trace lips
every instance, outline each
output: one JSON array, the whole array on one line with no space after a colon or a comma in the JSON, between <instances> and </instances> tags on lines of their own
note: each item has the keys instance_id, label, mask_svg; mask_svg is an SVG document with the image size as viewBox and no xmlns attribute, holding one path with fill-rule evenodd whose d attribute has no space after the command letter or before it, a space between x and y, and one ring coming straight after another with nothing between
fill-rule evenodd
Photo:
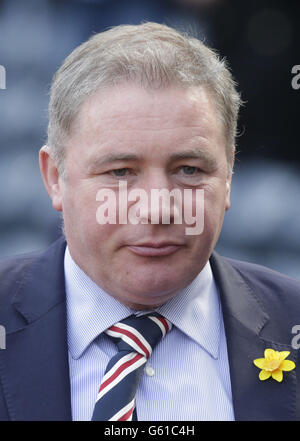
<instances>
[{"instance_id":1,"label":"lips","mask_svg":"<svg viewBox=\"0 0 300 441\"><path fill-rule=\"evenodd\" d=\"M181 248L182 248L183 245L174 243L166 242L163 242L159 243L145 243L137 245L128 245L128 249L132 251L135 254L146 257L153 257L166 256L174 253Z\"/></svg>"}]
</instances>

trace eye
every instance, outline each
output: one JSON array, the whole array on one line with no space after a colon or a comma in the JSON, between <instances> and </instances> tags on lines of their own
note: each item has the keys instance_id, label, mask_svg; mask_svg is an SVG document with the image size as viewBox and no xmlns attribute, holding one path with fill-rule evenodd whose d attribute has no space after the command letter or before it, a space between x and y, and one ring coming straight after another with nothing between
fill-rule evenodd
<instances>
[{"instance_id":1,"label":"eye","mask_svg":"<svg viewBox=\"0 0 300 441\"><path fill-rule=\"evenodd\" d=\"M126 176L126 175L129 170L128 168L119 168L121 169L116 169L111 171L112 174L117 177L122 177Z\"/></svg>"},{"instance_id":2,"label":"eye","mask_svg":"<svg viewBox=\"0 0 300 441\"><path fill-rule=\"evenodd\" d=\"M185 175L193 175L200 171L201 170L197 167L191 166L182 166L181 169Z\"/></svg>"}]
</instances>

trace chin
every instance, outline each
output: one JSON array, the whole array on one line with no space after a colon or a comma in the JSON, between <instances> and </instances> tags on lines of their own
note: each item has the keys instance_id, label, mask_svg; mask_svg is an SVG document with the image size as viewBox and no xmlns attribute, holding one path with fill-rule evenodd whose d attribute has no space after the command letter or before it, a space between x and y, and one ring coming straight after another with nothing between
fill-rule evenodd
<instances>
[{"instance_id":1,"label":"chin","mask_svg":"<svg viewBox=\"0 0 300 441\"><path fill-rule=\"evenodd\" d=\"M166 295L158 294L154 296L152 295L149 296L149 293L141 293L136 295L131 298L118 298L119 301L129 307L136 310L152 310L164 304L176 294L170 295L172 294Z\"/></svg>"},{"instance_id":2,"label":"chin","mask_svg":"<svg viewBox=\"0 0 300 441\"><path fill-rule=\"evenodd\" d=\"M170 280L166 280L166 276L161 279L157 279L153 280L153 276L152 279L145 279L138 284L134 283L127 285L127 292L131 292L130 293L135 302L139 301L144 304L154 305L155 304L160 304L164 303L175 295L180 291L178 282L174 281L174 279ZM131 286L129 290L128 288Z\"/></svg>"}]
</instances>

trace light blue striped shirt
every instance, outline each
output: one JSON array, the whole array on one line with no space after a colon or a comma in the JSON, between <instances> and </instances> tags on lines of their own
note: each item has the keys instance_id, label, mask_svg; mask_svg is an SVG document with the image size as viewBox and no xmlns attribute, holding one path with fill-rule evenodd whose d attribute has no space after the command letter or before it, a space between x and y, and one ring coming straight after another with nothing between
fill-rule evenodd
<instances>
[{"instance_id":1,"label":"light blue striped shirt","mask_svg":"<svg viewBox=\"0 0 300 441\"><path fill-rule=\"evenodd\" d=\"M136 404L138 421L190 421L213 420L234 420L226 341L218 291L208 262L199 275L180 293L156 310L173 323L173 329L156 346L147 364L136 394ZM65 259L65 269L67 312L67 324L71 393L72 419L82 421L91 419L99 387L107 364L111 357L116 354L116 346L103 331L115 323L136 312L116 300L106 293L81 270L71 258L68 248L66 248Z\"/></svg>"}]
</instances>

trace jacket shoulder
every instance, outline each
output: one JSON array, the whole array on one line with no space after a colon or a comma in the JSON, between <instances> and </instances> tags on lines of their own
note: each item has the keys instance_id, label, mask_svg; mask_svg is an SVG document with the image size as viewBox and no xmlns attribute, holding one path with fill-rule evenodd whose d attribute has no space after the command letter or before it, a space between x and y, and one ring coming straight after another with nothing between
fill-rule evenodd
<instances>
[{"instance_id":1,"label":"jacket shoulder","mask_svg":"<svg viewBox=\"0 0 300 441\"><path fill-rule=\"evenodd\" d=\"M40 253L37 252L30 253L19 255L5 259L0 261L0 278L1 282L0 287L0 322L3 323L11 307L11 304L15 295L26 279L27 272L30 266L38 257Z\"/></svg>"},{"instance_id":2,"label":"jacket shoulder","mask_svg":"<svg viewBox=\"0 0 300 441\"><path fill-rule=\"evenodd\" d=\"M288 320L299 321L300 303L300 280L298 280L264 266L256 264L224 257L221 257L224 259L234 268L255 293L255 295L259 298L260 302L266 306L266 310L271 310L280 317L285 316Z\"/></svg>"},{"instance_id":3,"label":"jacket shoulder","mask_svg":"<svg viewBox=\"0 0 300 441\"><path fill-rule=\"evenodd\" d=\"M298 280L282 273L261 265L244 261L223 257L226 261L232 265L240 274L247 278L255 280L259 283L266 283L272 288L272 284L278 288L282 286L283 287L289 286L290 289L294 289L299 292L300 286L300 280Z\"/></svg>"}]
</instances>

